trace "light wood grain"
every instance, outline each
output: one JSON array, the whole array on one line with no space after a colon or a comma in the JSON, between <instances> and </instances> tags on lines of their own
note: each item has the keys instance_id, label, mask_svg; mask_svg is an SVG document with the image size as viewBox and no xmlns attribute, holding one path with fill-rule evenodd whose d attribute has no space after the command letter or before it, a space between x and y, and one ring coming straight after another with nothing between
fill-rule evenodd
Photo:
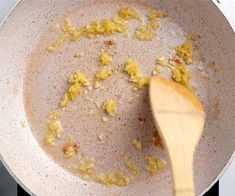
<instances>
[{"instance_id":1,"label":"light wood grain","mask_svg":"<svg viewBox=\"0 0 235 196\"><path fill-rule=\"evenodd\" d=\"M195 95L182 85L169 80L157 77L153 77L150 81L150 85L149 90L151 107L157 129L163 140L168 151L171 163L174 186L174 192L176 196L190 196L195 195L193 176L193 157L196 146L202 134L205 121L205 114L201 102L197 99Z\"/></svg>"}]
</instances>

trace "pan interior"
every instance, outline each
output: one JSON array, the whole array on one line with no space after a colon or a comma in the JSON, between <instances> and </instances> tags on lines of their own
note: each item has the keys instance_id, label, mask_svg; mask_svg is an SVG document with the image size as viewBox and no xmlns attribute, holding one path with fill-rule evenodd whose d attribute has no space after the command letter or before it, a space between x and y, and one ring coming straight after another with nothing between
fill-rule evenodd
<instances>
[{"instance_id":1,"label":"pan interior","mask_svg":"<svg viewBox=\"0 0 235 196\"><path fill-rule=\"evenodd\" d=\"M196 93L203 103L208 115L208 121L205 131L195 158L195 169L196 179L203 177L208 178L207 171L200 170L201 166L209 160L204 159L211 149L218 150L219 146L215 143L217 136L211 136L211 130L217 125L212 123L218 118L220 103L219 96L221 92L211 93L211 84L219 87L223 81L217 67L214 49L220 47L216 35L209 33L210 29L205 27L202 32L198 27L204 24L203 20L192 12L189 12L188 7L170 6L170 2L160 2L157 6L158 10L168 12L169 16L160 20L156 38L150 42L140 41L133 38L134 31L139 22L135 20L129 21L128 36L121 34L105 37L99 36L93 39L82 38L75 42L69 42L61 45L58 50L53 53L47 51L48 46L60 35L61 30L52 30L51 24L40 37L30 57L24 82L24 99L27 118L34 136L47 155L53 159L56 163L75 176L82 177L81 173L72 167L77 164L80 159L95 159L95 170L94 177L102 173L121 172L131 176L130 172L123 164L123 160L127 158L133 162L140 168L140 172L134 177L133 184L155 182L167 185L171 184L169 167L153 176L145 170L146 157L155 156L168 162L166 151L155 147L152 143L152 136L154 128L154 124L148 102L147 88L134 92L128 77L124 72L124 64L127 60L132 59L138 62L140 69L144 75L151 76L153 70L156 66L156 58L163 56L167 58L175 53L174 46L181 45L185 40L185 34L197 35L198 39L192 42L193 46L194 63L188 66L191 74L191 83ZM94 78L95 73L100 69L98 58L109 40L115 43L110 53L113 59L112 67L118 67L118 73L113 75L102 83L103 88L89 90L83 89L78 97L63 110L58 107L63 96L68 89L68 79L73 72L80 71L86 73L89 78ZM63 18L53 22L54 25L58 24L62 25L65 18L69 18L75 27L83 26L93 20L107 18L117 15L117 10L121 7L132 7L143 15L149 13L152 9L156 9L156 1L149 1L148 5L138 2L108 1L107 2L87 3L82 4L68 13ZM55 141L55 146L51 147L44 143L44 126L48 119L49 112L59 111L63 114L60 119L63 127L60 139ZM97 109L95 102L104 103L108 98L117 101L117 115L113 117L108 116L108 122L102 122L102 118L106 115L102 109ZM65 159L62 149L72 136L78 145L78 153L71 159ZM131 142L136 139L142 142L142 147L141 151L136 150ZM171 78L171 70L163 68L160 75ZM79 51L84 52L84 56L78 59L73 56ZM205 148L210 142L210 147L207 152ZM201 184L196 181L196 186L201 188ZM184 14L178 12L178 9L182 9ZM211 51L206 50L212 45ZM87 178L90 182L93 178ZM182 18L186 19L183 24ZM190 26L193 20L194 25Z\"/></svg>"}]
</instances>

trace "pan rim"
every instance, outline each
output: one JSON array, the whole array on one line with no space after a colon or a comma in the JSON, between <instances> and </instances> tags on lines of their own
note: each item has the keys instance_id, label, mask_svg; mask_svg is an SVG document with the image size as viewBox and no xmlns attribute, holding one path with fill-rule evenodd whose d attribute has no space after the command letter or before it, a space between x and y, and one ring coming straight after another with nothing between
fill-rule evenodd
<instances>
[{"instance_id":1,"label":"pan rim","mask_svg":"<svg viewBox=\"0 0 235 196\"><path fill-rule=\"evenodd\" d=\"M235 161L235 151L234 151L231 156L228 160L227 162L215 179L202 191L197 195L202 196L220 179L230 166L233 161ZM4 166L5 168L11 176L28 194L32 195L36 195L36 193L31 192L30 188L26 187L21 181L13 172L4 159L0 151L0 160ZM21 0L15 0L15 2L11 9L9 10L0 23L0 29L2 28L7 21L8 18L13 12L23 1ZM215 0L212 0L211 3L214 4L214 8L225 18L225 20L229 26L230 29L234 32L235 32L231 24L226 16L223 12L218 6Z\"/></svg>"}]
</instances>

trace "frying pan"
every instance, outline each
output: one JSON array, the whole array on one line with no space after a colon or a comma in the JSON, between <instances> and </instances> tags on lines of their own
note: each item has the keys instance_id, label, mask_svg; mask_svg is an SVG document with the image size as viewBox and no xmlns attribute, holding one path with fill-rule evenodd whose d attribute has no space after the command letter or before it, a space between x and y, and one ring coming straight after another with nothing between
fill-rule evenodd
<instances>
[{"instance_id":1,"label":"frying pan","mask_svg":"<svg viewBox=\"0 0 235 196\"><path fill-rule=\"evenodd\" d=\"M49 0L35 1L21 0L0 29L0 57L1 61L0 84L0 112L0 148L1 160L5 166L18 183L26 189L30 194L41 195L171 195L172 189L170 169L167 169L154 177L140 180L125 187L106 187L94 182L88 182L74 175L56 162L50 152L45 153L38 141L36 130L27 110L31 102L36 111L40 106L42 111L47 111L50 106L45 104L52 103L53 96L49 96L46 89L40 94L37 87L47 85L51 78L38 78L35 88L31 88L31 93L37 92L31 99L46 96L39 103L25 101L25 88L27 91L27 75L30 56L42 34L46 32L52 22L71 12L74 8L79 9L89 3L90 6L99 7L95 12L99 18L112 1L103 2L99 1ZM234 96L235 88L235 54L235 36L228 22L212 1L206 0L189 1L185 0L165 0L160 1L148 0L143 2L147 3L150 7L162 10L167 10L173 25L168 27L173 31L174 27L196 35L200 35L200 39L196 41L197 52L204 56L206 60L202 64L209 75L209 79L193 81L197 84L198 96L202 101L206 110L207 116L205 131L196 151L194 159L194 178L197 194L202 196L219 178L232 161L235 144L235 112ZM119 133L113 133L120 145L127 141L119 137ZM113 149L116 140L112 140L107 148ZM105 150L97 147L97 157ZM80 140L86 140L89 135L84 134ZM143 65L146 60L136 51L140 57ZM67 86L62 86L60 90L64 92ZM50 66L56 69L56 65L51 62ZM121 5L130 2L118 1ZM37 116L46 116L43 112ZM169 31L163 31L167 36ZM88 144L87 151L91 149ZM86 44L82 45L86 49ZM153 58L150 54L149 59Z\"/></svg>"}]
</instances>

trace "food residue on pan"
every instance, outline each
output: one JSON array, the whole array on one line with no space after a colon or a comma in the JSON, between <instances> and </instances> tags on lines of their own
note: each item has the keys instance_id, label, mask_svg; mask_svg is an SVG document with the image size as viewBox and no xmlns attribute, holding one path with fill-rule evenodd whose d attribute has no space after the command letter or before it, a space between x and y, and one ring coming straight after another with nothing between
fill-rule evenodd
<instances>
[{"instance_id":1,"label":"food residue on pan","mask_svg":"<svg viewBox=\"0 0 235 196\"><path fill-rule=\"evenodd\" d=\"M57 79L46 87L51 90L47 96L50 111L58 111L50 113L43 121L44 142L50 151L63 157L64 166L77 175L85 179L92 180L107 186L127 186L135 180L150 177L167 166L166 162L156 156L157 152L165 152L163 143L151 120L147 96L147 89L151 75L170 78L174 81L183 85L191 90L194 88L190 81L195 77L191 70L196 69L194 63L197 57L194 53L193 36L178 31L174 34L179 36L181 41L176 43L170 39L165 39L162 34L169 21L168 12L142 8L138 7L128 7L125 2L123 6L119 6L113 11L102 17L98 14L88 18L83 24L78 17L72 17L66 16L60 23L53 22L53 28L50 32L56 35L43 49L51 63L47 65L52 75ZM88 148L92 149L95 160L85 158L79 159L80 155L90 156ZM200 76L206 78L210 74L200 69ZM130 160L122 160L123 155L133 156ZM55 71L53 63L58 61L59 68ZM214 62L208 65L216 73ZM215 102L215 108L219 111L219 102ZM97 153L101 153L100 160L97 160ZM146 152L151 152L151 156L146 157ZM62 56L68 60L64 63ZM41 91L39 99L44 96ZM129 140L126 144L120 143ZM71 122L75 122L76 126L71 124ZM64 71L64 76L59 73ZM112 156L111 161L107 157ZM56 59L51 60L52 56ZM184 40L181 39L184 34Z\"/></svg>"}]
</instances>

